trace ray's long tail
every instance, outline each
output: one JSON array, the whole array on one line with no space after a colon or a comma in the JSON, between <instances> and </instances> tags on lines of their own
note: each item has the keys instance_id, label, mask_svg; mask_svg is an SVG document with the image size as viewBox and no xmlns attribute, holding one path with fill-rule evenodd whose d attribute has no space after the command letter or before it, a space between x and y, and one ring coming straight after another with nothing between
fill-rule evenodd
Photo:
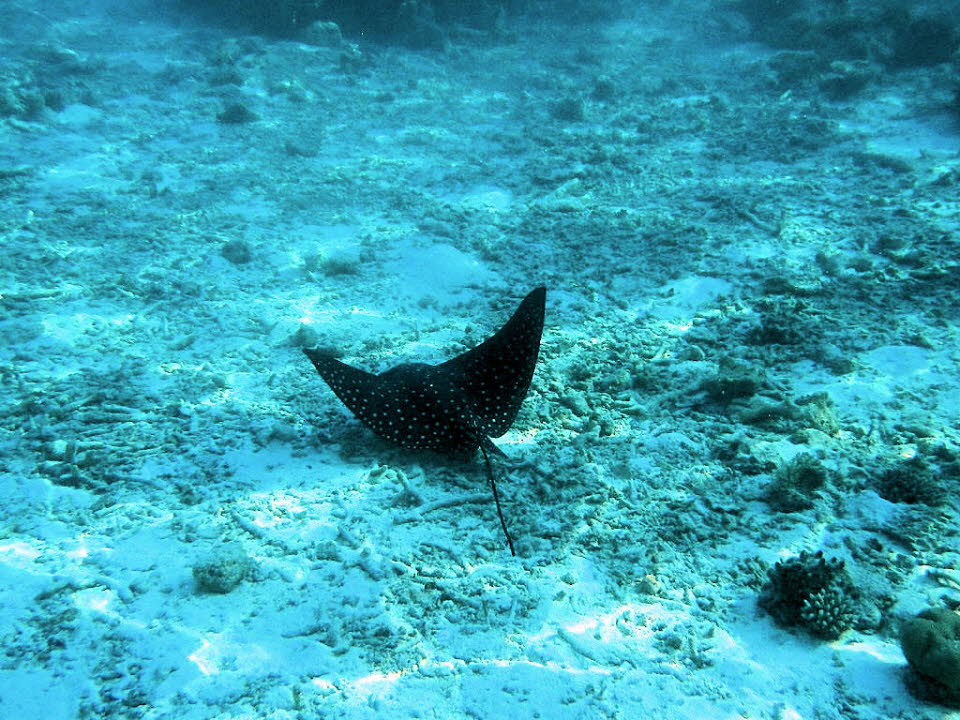
<instances>
[{"instance_id":1,"label":"ray's long tail","mask_svg":"<svg viewBox=\"0 0 960 720\"><path fill-rule=\"evenodd\" d=\"M497 510L498 516L512 556L516 556L512 538L508 530L502 511L497 487L495 481L490 460L484 442L480 446L485 462L488 479L491 487Z\"/></svg>"}]
</instances>

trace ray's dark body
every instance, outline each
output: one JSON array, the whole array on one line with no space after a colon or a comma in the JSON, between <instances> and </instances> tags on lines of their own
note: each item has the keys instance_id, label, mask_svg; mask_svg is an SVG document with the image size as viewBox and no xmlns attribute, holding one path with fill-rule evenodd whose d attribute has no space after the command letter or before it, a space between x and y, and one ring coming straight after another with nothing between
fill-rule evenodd
<instances>
[{"instance_id":1,"label":"ray's dark body","mask_svg":"<svg viewBox=\"0 0 960 720\"><path fill-rule=\"evenodd\" d=\"M538 357L544 317L545 288L537 288L526 297L510 319L497 333L475 348L439 365L416 363L401 364L378 375L344 364L328 353L308 349L304 350L321 376L356 417L379 436L404 448L437 450L442 452L463 453L475 450L488 438L501 436L509 429L528 390Z\"/></svg>"},{"instance_id":2,"label":"ray's dark body","mask_svg":"<svg viewBox=\"0 0 960 720\"><path fill-rule=\"evenodd\" d=\"M515 550L503 518L496 486L490 466L488 452L503 454L489 438L504 435L512 424L528 390L538 358L544 320L546 290L541 286L528 294L506 324L490 338L469 351L438 365L415 363L401 364L380 374L369 373L340 362L329 353L308 349L303 350L326 383L363 424L385 440L408 449L425 449L460 455L482 449L501 524L512 554Z\"/></svg>"}]
</instances>

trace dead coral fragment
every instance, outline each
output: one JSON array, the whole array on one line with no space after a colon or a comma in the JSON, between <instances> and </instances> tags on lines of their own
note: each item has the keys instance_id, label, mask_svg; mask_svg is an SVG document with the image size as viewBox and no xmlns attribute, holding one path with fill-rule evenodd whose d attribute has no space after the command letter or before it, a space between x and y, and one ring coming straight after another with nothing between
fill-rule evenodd
<instances>
[{"instance_id":1,"label":"dead coral fragment","mask_svg":"<svg viewBox=\"0 0 960 720\"><path fill-rule=\"evenodd\" d=\"M226 594L232 591L246 576L252 567L252 562L242 547L237 544L230 544L219 547L215 550L203 561L194 566L193 574L198 592L212 594Z\"/></svg>"},{"instance_id":2,"label":"dead coral fragment","mask_svg":"<svg viewBox=\"0 0 960 720\"><path fill-rule=\"evenodd\" d=\"M257 121L261 118L245 106L238 103L234 103L227 106L222 112L217 115L218 122L225 124L242 124Z\"/></svg>"},{"instance_id":3,"label":"dead coral fragment","mask_svg":"<svg viewBox=\"0 0 960 720\"><path fill-rule=\"evenodd\" d=\"M751 397L758 392L764 381L762 373L754 368L729 357L723 357L719 362L717 374L707 379L700 386L707 392L713 401L720 403L728 403L736 399Z\"/></svg>"}]
</instances>

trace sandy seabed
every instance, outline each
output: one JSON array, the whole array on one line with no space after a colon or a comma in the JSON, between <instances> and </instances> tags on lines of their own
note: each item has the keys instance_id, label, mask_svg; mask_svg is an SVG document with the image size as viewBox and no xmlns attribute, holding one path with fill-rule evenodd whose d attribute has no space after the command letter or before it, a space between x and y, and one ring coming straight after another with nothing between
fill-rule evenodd
<instances>
[{"instance_id":1,"label":"sandy seabed","mask_svg":"<svg viewBox=\"0 0 960 720\"><path fill-rule=\"evenodd\" d=\"M578 29L538 22L499 39L454 34L447 54L348 43L326 47L233 34L167 19L22 17L21 32L2 38L8 103L54 88L62 104L8 115L0 125L0 486L5 503L0 532L0 716L12 718L389 718L930 719L952 716L907 694L897 624L925 607L960 602L958 551L958 127L930 98L938 70L916 69L883 78L850 100L829 100L811 86L784 87L768 68L772 51L722 32L707 12L692 22L665 12ZM519 557L506 550L480 462L397 451L351 419L299 350L306 346L337 347L346 362L375 372L409 359L440 363L493 333L530 288L548 286L546 328L534 383L512 431L496 442L512 460L495 468ZM770 564L805 550L841 559L860 592L852 627L831 642L777 626L756 604ZM771 491L804 456L825 480L788 512ZM934 498L897 496L890 488L896 474L929 477L943 491Z\"/></svg>"}]
</instances>

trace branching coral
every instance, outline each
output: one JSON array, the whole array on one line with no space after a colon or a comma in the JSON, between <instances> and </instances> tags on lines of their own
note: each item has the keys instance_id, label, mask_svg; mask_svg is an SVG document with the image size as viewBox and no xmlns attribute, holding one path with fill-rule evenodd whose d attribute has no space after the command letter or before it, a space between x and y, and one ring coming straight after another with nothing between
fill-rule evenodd
<instances>
[{"instance_id":1,"label":"branching coral","mask_svg":"<svg viewBox=\"0 0 960 720\"><path fill-rule=\"evenodd\" d=\"M782 512L795 512L811 508L817 491L825 486L828 476L827 470L817 458L809 453L801 453L777 469L773 480L766 489L765 498L773 509Z\"/></svg>"},{"instance_id":2,"label":"branching coral","mask_svg":"<svg viewBox=\"0 0 960 720\"><path fill-rule=\"evenodd\" d=\"M888 469L880 475L876 483L877 492L884 498L894 503L919 504L935 507L943 504L947 498L946 490L933 466L919 457L915 457Z\"/></svg>"},{"instance_id":3,"label":"branching coral","mask_svg":"<svg viewBox=\"0 0 960 720\"><path fill-rule=\"evenodd\" d=\"M779 624L786 627L801 627L816 636L826 639L835 639L852 626L857 615L856 604L858 593L841 560L824 558L823 552L813 553L803 552L797 557L778 562L768 570L768 579L761 592L757 603Z\"/></svg>"}]
</instances>

